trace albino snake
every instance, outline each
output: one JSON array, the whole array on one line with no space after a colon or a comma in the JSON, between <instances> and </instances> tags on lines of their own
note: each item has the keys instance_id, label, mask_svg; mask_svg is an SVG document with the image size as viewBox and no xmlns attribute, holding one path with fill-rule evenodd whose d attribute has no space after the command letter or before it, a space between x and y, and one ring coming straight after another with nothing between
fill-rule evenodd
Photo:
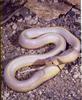
<instances>
[{"instance_id":1,"label":"albino snake","mask_svg":"<svg viewBox=\"0 0 82 100\"><path fill-rule=\"evenodd\" d=\"M22 47L31 49L35 49L50 43L54 43L55 44L55 48L52 50L44 54L32 55L25 55L17 58L11 61L6 67L4 71L4 77L5 81L9 87L16 91L22 92L29 91L34 89L47 80L53 77L63 68L66 63L72 62L78 58L80 54L80 43L79 39L78 39L71 33L67 30L61 27L47 27L45 28L36 28L28 29L22 32L19 38L19 43ZM51 58L51 61L54 63L46 67L44 65L44 68L36 72L32 77L27 80L20 81L16 79L15 75L17 70L21 68L26 66L30 66L32 65L36 62L40 60L44 60L45 64L47 58ZM66 46L67 42L71 47L66 50ZM60 70L59 68L60 66Z\"/></svg>"}]
</instances>

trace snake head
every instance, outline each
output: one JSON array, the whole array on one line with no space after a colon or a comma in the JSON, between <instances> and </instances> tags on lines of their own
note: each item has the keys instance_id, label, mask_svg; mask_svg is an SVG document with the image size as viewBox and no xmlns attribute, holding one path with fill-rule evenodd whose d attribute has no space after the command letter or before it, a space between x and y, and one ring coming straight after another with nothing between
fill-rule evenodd
<instances>
[{"instance_id":1,"label":"snake head","mask_svg":"<svg viewBox=\"0 0 82 100\"><path fill-rule=\"evenodd\" d=\"M58 59L59 58L52 56L54 57L50 57L45 60L46 63L50 63L54 65L58 65L65 64L63 62Z\"/></svg>"}]
</instances>

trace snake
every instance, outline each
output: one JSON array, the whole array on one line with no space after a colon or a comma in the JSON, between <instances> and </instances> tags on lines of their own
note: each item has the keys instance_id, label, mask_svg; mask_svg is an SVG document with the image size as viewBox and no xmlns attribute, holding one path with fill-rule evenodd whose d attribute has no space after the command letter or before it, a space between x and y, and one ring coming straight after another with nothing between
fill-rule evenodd
<instances>
[{"instance_id":1,"label":"snake","mask_svg":"<svg viewBox=\"0 0 82 100\"><path fill-rule=\"evenodd\" d=\"M25 29L23 32L22 31L19 37L18 44L19 42L20 46L26 49L40 49L38 48L45 46L43 45L51 44L51 43L55 45L55 47L51 50L45 53L41 54L24 55L16 58L8 63L5 68L4 71L4 79L8 87L14 90L14 91L23 92L31 91L38 87L39 86L46 81L54 77L55 76L64 68L65 64L75 61L80 55L80 40L74 35L69 31L66 29L62 27L41 27L43 28L38 27L36 28ZM45 65L44 63L43 68L37 71L29 78L25 80L18 80L15 76L17 71L22 68L26 66L27 67L28 67L39 61L44 61ZM69 47L67 49L67 45L68 43ZM49 59L50 61L52 63L49 63Z\"/></svg>"}]
</instances>

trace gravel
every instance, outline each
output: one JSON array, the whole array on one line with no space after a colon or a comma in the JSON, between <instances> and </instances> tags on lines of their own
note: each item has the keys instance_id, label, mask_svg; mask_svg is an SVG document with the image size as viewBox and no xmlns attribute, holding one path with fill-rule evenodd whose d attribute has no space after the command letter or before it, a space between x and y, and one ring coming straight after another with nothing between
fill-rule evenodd
<instances>
[{"instance_id":1,"label":"gravel","mask_svg":"<svg viewBox=\"0 0 82 100\"><path fill-rule=\"evenodd\" d=\"M68 14L59 18L54 19L47 21L41 18L38 18L36 14L35 17L32 17L32 12L30 12L29 14L28 9L24 11L25 15L23 16L24 17L19 19L15 22L11 21L7 23L7 24L3 26L2 31L3 31L2 38L2 55L3 53L2 60L2 78L3 76L3 72L6 65L9 62L13 59L21 55L32 54L40 54L45 53L47 49L51 47L47 46L46 46L37 50L30 50L22 48L18 43L18 38L21 32L25 29L35 27L59 26L62 26L66 28L70 31L76 36L80 39L81 32L80 31L80 12L73 8ZM42 84L42 85L32 91L24 93L19 93L12 90L8 87L7 86L3 79L2 80L1 91L1 96L2 100L38 100L82 100L82 74L81 63L81 59L80 56L77 60L72 63L68 64L66 64L65 68L55 77ZM76 22L78 22L78 25L73 24ZM23 13L22 10L21 13ZM78 18L77 16L78 13ZM26 12L28 13L25 13Z\"/></svg>"}]
</instances>

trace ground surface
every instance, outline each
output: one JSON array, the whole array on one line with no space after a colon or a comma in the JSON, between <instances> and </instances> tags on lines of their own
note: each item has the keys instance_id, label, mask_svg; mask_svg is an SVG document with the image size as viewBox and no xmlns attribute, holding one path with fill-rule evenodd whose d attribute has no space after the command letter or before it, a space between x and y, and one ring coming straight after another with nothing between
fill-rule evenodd
<instances>
[{"instance_id":1,"label":"ground surface","mask_svg":"<svg viewBox=\"0 0 82 100\"><path fill-rule=\"evenodd\" d=\"M30 54L44 53L48 48L46 45L46 47L35 50L31 50L25 49L19 46L18 41L17 41L20 34L24 29L35 27L39 27L56 26L61 26L66 28L70 31L76 36L80 39L80 33L81 35L80 29L81 31L80 24L80 11L76 9L72 8L66 15L61 16L57 18L51 19L47 21L44 19L37 17L37 15L30 11L30 13L27 8L23 8L20 12L16 13L16 15L12 17L8 23L2 27L2 33L3 31L2 38L2 70L4 70L5 67L8 62L17 57L21 55ZM61 73L60 73L55 77L46 82L36 89L32 91L24 93L18 93L8 88L6 84L3 79L3 71L2 72L2 90L1 92L2 100L82 100L82 73L80 68L81 66L81 62L79 57L75 62L68 64L65 67L62 71ZM17 76L20 77L20 76L21 75ZM20 15L21 13L21 17Z\"/></svg>"}]
</instances>

